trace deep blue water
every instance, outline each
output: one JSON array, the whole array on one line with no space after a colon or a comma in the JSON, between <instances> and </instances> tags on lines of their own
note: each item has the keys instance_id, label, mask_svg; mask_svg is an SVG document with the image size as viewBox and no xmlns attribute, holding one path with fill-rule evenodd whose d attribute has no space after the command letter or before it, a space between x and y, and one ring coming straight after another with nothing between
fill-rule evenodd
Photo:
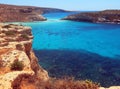
<instances>
[{"instance_id":1,"label":"deep blue water","mask_svg":"<svg viewBox=\"0 0 120 89\"><path fill-rule=\"evenodd\" d=\"M41 65L48 71L50 76L58 77L65 76L73 76L78 79L89 79L94 81L99 82L104 86L116 85L120 85L120 25L112 24L99 24L91 23L79 22L60 20L60 19L68 15L73 13L68 12L66 13L54 13L44 14L44 16L48 18L48 20L43 22L24 23L24 25L27 25L32 27L32 32L34 36L33 44L33 48L36 54L36 55L39 59Z\"/></svg>"}]
</instances>

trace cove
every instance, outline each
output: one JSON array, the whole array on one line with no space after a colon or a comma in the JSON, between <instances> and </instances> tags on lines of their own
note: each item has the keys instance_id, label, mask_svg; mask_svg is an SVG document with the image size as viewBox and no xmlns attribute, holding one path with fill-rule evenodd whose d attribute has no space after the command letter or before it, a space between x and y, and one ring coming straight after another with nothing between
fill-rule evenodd
<instances>
[{"instance_id":1,"label":"cove","mask_svg":"<svg viewBox=\"0 0 120 89\"><path fill-rule=\"evenodd\" d=\"M105 86L120 85L120 81L119 83L120 77L120 25L116 24L103 24L79 22L71 21L59 20L62 18L68 15L74 13L67 12L65 13L54 13L44 14L44 16L49 20L42 22L23 23L24 25L31 26L32 28L32 32L34 36L33 44L33 48L35 52L36 55L39 59L40 64L48 71L49 75L54 77L71 76L75 77L77 79L81 79L86 80L84 79L89 79L93 81L101 83L102 86Z\"/></svg>"}]
</instances>

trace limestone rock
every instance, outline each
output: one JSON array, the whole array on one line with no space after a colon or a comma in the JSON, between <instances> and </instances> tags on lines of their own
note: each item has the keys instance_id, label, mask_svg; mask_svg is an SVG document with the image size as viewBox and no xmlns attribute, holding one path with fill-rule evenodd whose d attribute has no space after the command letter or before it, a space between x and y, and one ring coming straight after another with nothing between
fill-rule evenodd
<instances>
[{"instance_id":1,"label":"limestone rock","mask_svg":"<svg viewBox=\"0 0 120 89\"><path fill-rule=\"evenodd\" d=\"M108 88L101 87L98 89L120 89L120 86L112 86Z\"/></svg>"},{"instance_id":2,"label":"limestone rock","mask_svg":"<svg viewBox=\"0 0 120 89\"><path fill-rule=\"evenodd\" d=\"M0 89L13 89L13 87L15 87L19 88L21 83L22 79L26 77L34 77L39 80L46 81L49 79L48 73L41 67L40 66L37 59L32 50L32 41L33 37L31 31L31 29L32 28L19 25L9 24L1 24L0 27ZM11 64L16 60L17 60L23 63L24 67L22 70L11 70Z\"/></svg>"}]
</instances>

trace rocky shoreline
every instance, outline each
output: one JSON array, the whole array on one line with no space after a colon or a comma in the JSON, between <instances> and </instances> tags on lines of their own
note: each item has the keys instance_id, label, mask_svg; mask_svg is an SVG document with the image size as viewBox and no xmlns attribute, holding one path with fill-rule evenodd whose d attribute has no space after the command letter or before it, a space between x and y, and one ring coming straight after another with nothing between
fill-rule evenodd
<instances>
[{"instance_id":1,"label":"rocky shoreline","mask_svg":"<svg viewBox=\"0 0 120 89\"><path fill-rule=\"evenodd\" d=\"M68 20L77 21L84 22L99 23L107 23L116 24L120 24L120 10L105 10L105 11L91 12L87 12L81 13L70 15L64 18L61 19L63 20Z\"/></svg>"}]
</instances>

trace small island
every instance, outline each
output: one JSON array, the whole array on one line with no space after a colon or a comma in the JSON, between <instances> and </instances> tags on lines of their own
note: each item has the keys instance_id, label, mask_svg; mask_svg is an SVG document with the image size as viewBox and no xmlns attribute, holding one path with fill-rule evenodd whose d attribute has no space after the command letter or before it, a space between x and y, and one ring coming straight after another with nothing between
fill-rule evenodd
<instances>
[{"instance_id":1,"label":"small island","mask_svg":"<svg viewBox=\"0 0 120 89\"><path fill-rule=\"evenodd\" d=\"M70 15L62 19L63 20L69 20L76 21L85 22L100 23L107 23L120 24L120 10L105 10L105 11L91 12L87 12L81 13Z\"/></svg>"}]
</instances>

